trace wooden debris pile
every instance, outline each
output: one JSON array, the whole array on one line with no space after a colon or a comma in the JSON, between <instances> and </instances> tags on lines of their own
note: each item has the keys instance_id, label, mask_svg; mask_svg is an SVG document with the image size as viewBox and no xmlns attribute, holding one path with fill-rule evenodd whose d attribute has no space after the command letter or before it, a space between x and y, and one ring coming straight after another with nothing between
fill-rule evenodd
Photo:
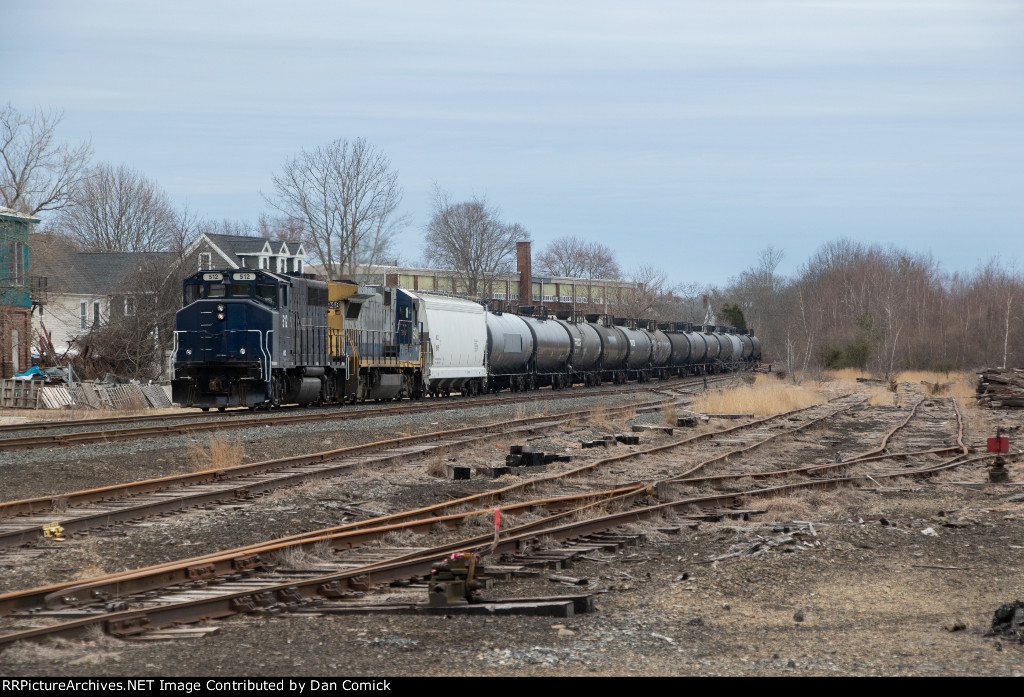
<instances>
[{"instance_id":1,"label":"wooden debris pile","mask_svg":"<svg viewBox=\"0 0 1024 697\"><path fill-rule=\"evenodd\" d=\"M990 407L1019 408L1024 407L1024 370L1017 369L991 368L982 372L980 376L976 399L980 405L986 405Z\"/></svg>"},{"instance_id":2,"label":"wooden debris pile","mask_svg":"<svg viewBox=\"0 0 1024 697\"><path fill-rule=\"evenodd\" d=\"M91 409L143 410L151 408L163 408L173 406L163 388L158 385L83 383L75 383L72 389L65 385L51 385L31 380L0 380L0 407L61 409L71 407L73 402L76 408Z\"/></svg>"}]
</instances>

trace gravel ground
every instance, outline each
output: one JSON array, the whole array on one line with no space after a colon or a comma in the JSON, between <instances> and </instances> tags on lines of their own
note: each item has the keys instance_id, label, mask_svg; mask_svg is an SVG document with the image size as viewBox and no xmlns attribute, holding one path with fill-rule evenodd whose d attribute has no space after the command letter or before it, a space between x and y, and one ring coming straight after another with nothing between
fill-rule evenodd
<instances>
[{"instance_id":1,"label":"gravel ground","mask_svg":"<svg viewBox=\"0 0 1024 697\"><path fill-rule=\"evenodd\" d=\"M186 436L174 436L114 443L0 452L0 499L7 500L53 495L125 482L172 475L206 468L193 464L196 447L209 445L210 433ZM455 408L437 412L388 416L338 422L328 419L298 424L229 430L221 437L240 442L244 450L243 463L256 462L297 453L315 452L374 442L399 436L453 429L489 423L498 423L517 416L529 416L580 409L610 403L641 403L660 398L649 393L614 397L577 393L564 399L473 408Z\"/></svg>"},{"instance_id":2,"label":"gravel ground","mask_svg":"<svg viewBox=\"0 0 1024 697\"><path fill-rule=\"evenodd\" d=\"M1024 646L1011 638L986 636L996 607L1024 597L1024 466L1014 463L1009 484L985 484L986 470L957 471L928 482L890 482L877 491L823 493L774 503L760 520L700 524L700 529L667 536L648 527L644 544L576 563L563 573L588 579L598 610L567 620L531 617L239 617L218 623L222 633L198 640L149 643L120 641L100 636L84 643L60 641L13 647L0 655L5 675L253 675L380 675L1024 675ZM363 473L314 490L281 492L247 506L214 508L177 519L158 520L127 535L94 535L72 543L48 575L72 577L91 564L106 570L136 566L135 560L172 559L261 540L269 528L279 535L340 523L344 503L372 500L366 507L440 501L502 483L446 482L407 468ZM247 460L261 459L284 447L337 447L409 428L428 430L431 420L454 427L484 416L453 414L408 417L400 422L302 425L296 434L279 431L246 444ZM152 472L158 452L168 469L181 466L171 448L143 449L136 442L117 454L63 461L62 465L90 486L128 479L126 471ZM492 597L526 597L580 592L548 581L546 572L536 579L502 583L487 593ZM1023 418L1016 413L969 410L968 441L980 446L997 425L1020 426ZM38 482L39 461L2 466L24 491L70 487ZM563 446L570 436L552 434L537 442L542 448ZM399 481L403 493L381 503L378 496ZM23 569L7 568L2 578L22 580ZM813 520L815 533L791 520ZM661 418L648 414L636 420L655 424ZM99 461L111 469L95 473Z\"/></svg>"}]
</instances>

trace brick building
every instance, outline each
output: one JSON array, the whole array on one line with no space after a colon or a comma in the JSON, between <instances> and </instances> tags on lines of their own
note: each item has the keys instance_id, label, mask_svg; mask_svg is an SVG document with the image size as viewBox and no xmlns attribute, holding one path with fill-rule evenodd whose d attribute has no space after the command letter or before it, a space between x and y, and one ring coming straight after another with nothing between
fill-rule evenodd
<instances>
[{"instance_id":1,"label":"brick building","mask_svg":"<svg viewBox=\"0 0 1024 697\"><path fill-rule=\"evenodd\" d=\"M40 222L39 218L19 213L11 209L0 206L0 377L8 378L31 367L31 352L32 338L31 327L32 303L29 273L30 264L29 237L31 229Z\"/></svg>"},{"instance_id":2,"label":"brick building","mask_svg":"<svg viewBox=\"0 0 1024 697\"><path fill-rule=\"evenodd\" d=\"M637 287L636 282L608 279L585 279L562 277L532 277L531 242L518 242L517 247L517 270L497 273L477 283L480 299L490 300L495 309L507 310L522 305L543 305L549 313L572 312L587 314L617 314L632 299ZM384 285L412 290L466 296L468 285L464 276L453 270L390 265L380 265L373 267L360 267L354 280L371 285ZM324 278L322 266L310 263L308 270Z\"/></svg>"}]
</instances>

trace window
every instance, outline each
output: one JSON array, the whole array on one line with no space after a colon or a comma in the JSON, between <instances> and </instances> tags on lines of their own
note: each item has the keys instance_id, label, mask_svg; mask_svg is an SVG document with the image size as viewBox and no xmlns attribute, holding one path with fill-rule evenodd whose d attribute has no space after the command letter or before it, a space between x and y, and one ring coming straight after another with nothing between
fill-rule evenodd
<instances>
[{"instance_id":1,"label":"window","mask_svg":"<svg viewBox=\"0 0 1024 697\"><path fill-rule=\"evenodd\" d=\"M273 306L275 304L276 294L276 289L273 284L265 283L256 283L256 298L261 301Z\"/></svg>"},{"instance_id":2,"label":"window","mask_svg":"<svg viewBox=\"0 0 1024 697\"><path fill-rule=\"evenodd\" d=\"M135 299L132 297L124 297L124 312L125 316L131 316L135 315Z\"/></svg>"},{"instance_id":3,"label":"window","mask_svg":"<svg viewBox=\"0 0 1024 697\"><path fill-rule=\"evenodd\" d=\"M9 281L11 285L16 287L21 285L24 280L24 246L22 242L9 242Z\"/></svg>"},{"instance_id":4,"label":"window","mask_svg":"<svg viewBox=\"0 0 1024 697\"><path fill-rule=\"evenodd\" d=\"M301 259L294 259L294 268L296 273L302 273L303 269L303 263Z\"/></svg>"},{"instance_id":5,"label":"window","mask_svg":"<svg viewBox=\"0 0 1024 697\"><path fill-rule=\"evenodd\" d=\"M229 287L230 297L239 297L246 298L251 296L251 284L247 283L232 283Z\"/></svg>"},{"instance_id":6,"label":"window","mask_svg":"<svg viewBox=\"0 0 1024 697\"><path fill-rule=\"evenodd\" d=\"M100 302L93 302L93 325L95 326L99 323L100 315Z\"/></svg>"},{"instance_id":7,"label":"window","mask_svg":"<svg viewBox=\"0 0 1024 697\"><path fill-rule=\"evenodd\" d=\"M200 271L212 269L212 257L211 253L200 253L198 256L198 268Z\"/></svg>"},{"instance_id":8,"label":"window","mask_svg":"<svg viewBox=\"0 0 1024 697\"><path fill-rule=\"evenodd\" d=\"M259 260L259 269L269 269L268 258L261 256Z\"/></svg>"},{"instance_id":9,"label":"window","mask_svg":"<svg viewBox=\"0 0 1024 697\"><path fill-rule=\"evenodd\" d=\"M225 285L220 283L210 283L207 288L207 298L218 298L225 297L226 291Z\"/></svg>"},{"instance_id":10,"label":"window","mask_svg":"<svg viewBox=\"0 0 1024 697\"><path fill-rule=\"evenodd\" d=\"M80 301L80 329L86 329L88 325L87 324L87 303L84 301Z\"/></svg>"}]
</instances>

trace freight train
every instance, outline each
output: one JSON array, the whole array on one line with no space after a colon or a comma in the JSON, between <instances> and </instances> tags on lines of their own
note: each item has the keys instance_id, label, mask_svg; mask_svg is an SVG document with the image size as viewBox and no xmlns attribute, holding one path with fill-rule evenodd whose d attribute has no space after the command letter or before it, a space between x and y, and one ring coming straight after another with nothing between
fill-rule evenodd
<instances>
[{"instance_id":1,"label":"freight train","mask_svg":"<svg viewBox=\"0 0 1024 697\"><path fill-rule=\"evenodd\" d=\"M204 409L236 407L263 408L289 403L300 405L446 396L454 392L471 395L508 389L514 391L640 381L748 368L760 361L762 344L752 332L717 326L615 319L607 315L548 316L542 307L521 307L517 313L494 311L475 300L388 287L321 281L299 274L281 274L263 270L199 271L183 281L184 305L175 318L173 399L177 404Z\"/></svg>"}]
</instances>

